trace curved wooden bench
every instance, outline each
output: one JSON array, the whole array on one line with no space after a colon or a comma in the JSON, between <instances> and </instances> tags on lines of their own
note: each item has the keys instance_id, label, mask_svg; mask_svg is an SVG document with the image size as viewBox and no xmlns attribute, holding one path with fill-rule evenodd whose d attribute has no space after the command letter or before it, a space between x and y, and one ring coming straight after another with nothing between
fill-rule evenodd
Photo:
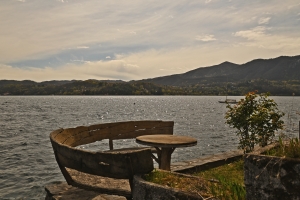
<instances>
[{"instance_id":1,"label":"curved wooden bench","mask_svg":"<svg viewBox=\"0 0 300 200\"><path fill-rule=\"evenodd\" d=\"M148 148L133 148L113 149L113 140L122 139L136 138L137 136L155 134L173 134L174 121L128 121L126 122L119 122L76 127L77 128L58 129L49 134L56 160L63 175L69 185L91 190L95 190L109 194L117 194L131 198L131 192L111 188L111 189L95 187L89 184L85 184L76 180L72 175L72 171L86 174L119 179L128 179L132 190L132 182L134 174L143 174L148 173L153 170L153 163L151 150ZM109 139L109 151L94 152L80 149L74 147L103 140L104 139Z\"/></svg>"}]
</instances>

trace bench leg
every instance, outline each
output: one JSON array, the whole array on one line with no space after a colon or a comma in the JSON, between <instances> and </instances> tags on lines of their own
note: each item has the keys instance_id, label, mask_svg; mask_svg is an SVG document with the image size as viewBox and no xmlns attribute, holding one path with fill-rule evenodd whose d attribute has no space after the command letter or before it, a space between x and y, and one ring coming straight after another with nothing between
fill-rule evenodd
<instances>
[{"instance_id":1,"label":"bench leg","mask_svg":"<svg viewBox=\"0 0 300 200\"><path fill-rule=\"evenodd\" d=\"M57 151L54 150L55 157L58 165L65 179L68 184L68 185L72 185L74 181L73 180L72 178L64 166L61 165L57 154Z\"/></svg>"},{"instance_id":2,"label":"bench leg","mask_svg":"<svg viewBox=\"0 0 300 200\"><path fill-rule=\"evenodd\" d=\"M126 156L128 169L129 177L129 182L131 191L131 195L133 192L133 178L134 174L131 162L131 160L130 156ZM132 194L130 197L125 197L127 198L125 199L132 200Z\"/></svg>"}]
</instances>

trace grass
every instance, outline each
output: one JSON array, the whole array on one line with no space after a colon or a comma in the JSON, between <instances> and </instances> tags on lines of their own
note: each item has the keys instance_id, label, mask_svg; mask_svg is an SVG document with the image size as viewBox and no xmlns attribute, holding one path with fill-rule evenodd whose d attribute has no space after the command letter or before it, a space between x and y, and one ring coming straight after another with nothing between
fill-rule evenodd
<instances>
[{"instance_id":1,"label":"grass","mask_svg":"<svg viewBox=\"0 0 300 200\"><path fill-rule=\"evenodd\" d=\"M207 198L211 196L210 192L209 191L209 181L207 180L195 177L186 177L174 174L170 172L164 171L154 170L154 171L148 174L144 177L147 181L155 183L161 185L181 190L189 193L193 193L201 196L205 198Z\"/></svg>"},{"instance_id":2,"label":"grass","mask_svg":"<svg viewBox=\"0 0 300 200\"><path fill-rule=\"evenodd\" d=\"M195 176L202 177L206 179L216 181L212 184L210 184L210 191L213 196L218 198L219 199L231 199L236 200L245 199L246 191L245 192L244 181L244 168L243 170L244 163L242 159L241 160L215 168L200 172L194 174Z\"/></svg>"},{"instance_id":3,"label":"grass","mask_svg":"<svg viewBox=\"0 0 300 200\"><path fill-rule=\"evenodd\" d=\"M268 155L282 157L296 158L300 158L300 142L298 138L294 138L288 139L283 136L279 137L278 143L280 144L276 147L266 152L265 154Z\"/></svg>"},{"instance_id":4,"label":"grass","mask_svg":"<svg viewBox=\"0 0 300 200\"><path fill-rule=\"evenodd\" d=\"M225 165L215 168L193 174L193 177L186 177L178 175L168 172L155 170L149 174L145 176L146 180L154 183L182 190L183 191L196 194L204 198L216 197L219 199L229 200L231 199L236 200L245 199L245 193L246 195L244 184L243 165L243 161L239 160L230 164Z\"/></svg>"}]
</instances>

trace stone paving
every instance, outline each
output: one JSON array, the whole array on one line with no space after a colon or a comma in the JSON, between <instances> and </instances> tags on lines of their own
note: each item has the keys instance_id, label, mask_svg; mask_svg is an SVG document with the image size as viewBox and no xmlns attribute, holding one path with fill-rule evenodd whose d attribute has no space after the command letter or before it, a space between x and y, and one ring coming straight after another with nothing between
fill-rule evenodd
<instances>
[{"instance_id":1,"label":"stone paving","mask_svg":"<svg viewBox=\"0 0 300 200\"><path fill-rule=\"evenodd\" d=\"M46 200L81 200L84 196L84 199L89 200L126 200L126 198L124 197L113 195L102 194L92 191L88 191L67 185L66 181L45 186L45 189L47 193ZM205 156L195 159L180 162L172 163L171 167L171 171L183 173L187 173L201 170L222 165L231 162L236 159L242 157L243 153L242 151L231 151L227 152L213 155Z\"/></svg>"}]
</instances>

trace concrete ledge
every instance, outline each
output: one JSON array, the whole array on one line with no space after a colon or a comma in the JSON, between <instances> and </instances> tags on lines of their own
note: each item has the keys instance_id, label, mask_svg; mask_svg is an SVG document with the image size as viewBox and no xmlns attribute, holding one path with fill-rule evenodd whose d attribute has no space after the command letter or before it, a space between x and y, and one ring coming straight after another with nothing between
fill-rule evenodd
<instances>
[{"instance_id":1,"label":"concrete ledge","mask_svg":"<svg viewBox=\"0 0 300 200\"><path fill-rule=\"evenodd\" d=\"M200 158L176 163L172 163L171 170L171 171L183 173L192 173L196 171L201 171L220 166L226 164L230 163L243 157L243 152L241 151L231 151L214 155L213 155L201 157Z\"/></svg>"},{"instance_id":2,"label":"concrete ledge","mask_svg":"<svg viewBox=\"0 0 300 200\"><path fill-rule=\"evenodd\" d=\"M185 192L184 192L180 190L169 187L167 187L153 183L145 181L141 176L135 175L133 181L134 185L133 194L133 200L143 200L141 199L150 200L169 200L173 199L180 200L202 200L203 198L198 195ZM180 174L182 175L180 176L186 176L184 175Z\"/></svg>"},{"instance_id":3,"label":"concrete ledge","mask_svg":"<svg viewBox=\"0 0 300 200\"><path fill-rule=\"evenodd\" d=\"M171 167L171 171L182 173L192 173L197 171L201 171L220 166L226 164L228 164L242 158L244 154L242 150L236 150L234 151L230 151L218 154L206 156L201 157L196 159L178 162L176 163L172 163ZM267 146L263 147L256 146L251 154L255 154L258 155L274 147L278 144L274 143Z\"/></svg>"}]
</instances>

